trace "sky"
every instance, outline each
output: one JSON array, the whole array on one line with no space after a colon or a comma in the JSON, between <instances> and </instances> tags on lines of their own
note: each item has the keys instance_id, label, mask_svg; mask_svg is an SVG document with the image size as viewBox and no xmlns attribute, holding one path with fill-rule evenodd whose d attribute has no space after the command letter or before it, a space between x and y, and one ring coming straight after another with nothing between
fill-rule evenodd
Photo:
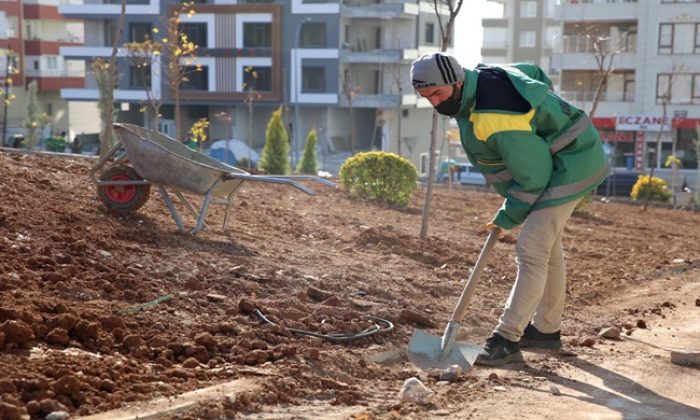
<instances>
[{"instance_id":1,"label":"sky","mask_svg":"<svg viewBox=\"0 0 700 420\"><path fill-rule=\"evenodd\" d=\"M502 13L502 5L484 0L464 0L464 3L456 19L454 47L454 55L463 67L472 68L481 61L481 49L483 34L481 23L481 18L497 17L501 17Z\"/></svg>"}]
</instances>

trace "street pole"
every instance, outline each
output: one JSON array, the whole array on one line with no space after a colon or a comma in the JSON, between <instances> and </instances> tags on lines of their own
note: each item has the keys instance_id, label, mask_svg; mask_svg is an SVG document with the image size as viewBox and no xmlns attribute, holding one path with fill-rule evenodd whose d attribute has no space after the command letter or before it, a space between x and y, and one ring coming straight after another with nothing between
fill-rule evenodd
<instances>
[{"instance_id":1,"label":"street pole","mask_svg":"<svg viewBox=\"0 0 700 420\"><path fill-rule=\"evenodd\" d=\"M4 147L6 143L7 121L8 96L9 92L11 61L12 48L7 49L6 61L5 76L4 85L3 106L3 122L2 141L0 144Z\"/></svg>"},{"instance_id":2,"label":"street pole","mask_svg":"<svg viewBox=\"0 0 700 420\"><path fill-rule=\"evenodd\" d=\"M298 62L298 52L300 32L302 25L312 20L310 17L307 17L297 24L294 41L294 48L292 68L294 69L293 76L294 108L295 119L294 126L294 131L292 137L292 168L295 168L298 156L298 143L300 139L300 121L298 105L299 105L299 84L298 80L301 75L301 66ZM297 64L299 64L299 71L297 72Z\"/></svg>"}]
</instances>

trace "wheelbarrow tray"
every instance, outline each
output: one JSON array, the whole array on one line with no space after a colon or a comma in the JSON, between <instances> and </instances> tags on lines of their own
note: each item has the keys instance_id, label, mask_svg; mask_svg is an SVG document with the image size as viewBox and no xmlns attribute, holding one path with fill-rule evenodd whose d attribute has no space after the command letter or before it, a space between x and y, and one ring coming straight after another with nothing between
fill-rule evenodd
<instances>
[{"instance_id":1,"label":"wheelbarrow tray","mask_svg":"<svg viewBox=\"0 0 700 420\"><path fill-rule=\"evenodd\" d=\"M169 186L176 189L203 195L215 187L210 194L215 197L227 197L241 186L243 179L223 179L228 173L247 174L249 173L191 149L182 143L172 139L164 134L132 124L119 123L114 124L114 128L124 147L130 163L139 176L154 183Z\"/></svg>"}]
</instances>

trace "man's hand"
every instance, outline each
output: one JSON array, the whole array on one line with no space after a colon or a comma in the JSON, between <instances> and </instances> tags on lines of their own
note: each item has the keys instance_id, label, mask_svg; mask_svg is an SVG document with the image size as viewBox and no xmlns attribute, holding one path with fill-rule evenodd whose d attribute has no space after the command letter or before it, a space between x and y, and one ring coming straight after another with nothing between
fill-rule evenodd
<instances>
[{"instance_id":1,"label":"man's hand","mask_svg":"<svg viewBox=\"0 0 700 420\"><path fill-rule=\"evenodd\" d=\"M486 227L489 232L495 229L499 230L498 231L498 238L502 238L505 234L505 230L499 226L492 222L488 222L486 225Z\"/></svg>"}]
</instances>

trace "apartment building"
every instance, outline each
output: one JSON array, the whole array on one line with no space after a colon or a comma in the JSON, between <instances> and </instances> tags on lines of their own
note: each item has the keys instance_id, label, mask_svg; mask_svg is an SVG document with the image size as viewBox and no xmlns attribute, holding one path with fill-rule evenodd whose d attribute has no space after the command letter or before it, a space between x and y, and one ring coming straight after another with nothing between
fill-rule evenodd
<instances>
[{"instance_id":1,"label":"apartment building","mask_svg":"<svg viewBox=\"0 0 700 420\"><path fill-rule=\"evenodd\" d=\"M483 33L483 44L481 50L482 62L492 64L500 64L516 62L534 62L544 69L552 69L551 60L555 47L560 40L561 34L561 23L555 19L557 0L541 0L527 1L505 0L491 0L492 3L497 3L503 5L503 16L496 18L482 19ZM550 70L550 76L555 84L558 82L558 73Z\"/></svg>"},{"instance_id":2,"label":"apartment building","mask_svg":"<svg viewBox=\"0 0 700 420\"><path fill-rule=\"evenodd\" d=\"M533 48L532 55L505 55L506 61L521 60L538 62L549 73L556 76L556 88L562 95L587 111L591 111L600 79L600 61L604 60L604 70L610 62L612 73L601 92L593 120L611 156L611 162L618 172L648 172L653 167L656 174L677 185L684 183L691 187L696 186L698 162L694 144L697 138L696 127L700 121L700 0L577 0L499 1L504 7L504 18L495 20L505 27L506 39L523 40L522 25L511 23L522 19L522 8L526 3L547 16L545 28L534 36L540 39L551 39L552 47L545 55L551 54L549 60L542 59L542 51ZM666 165L669 155L675 155L682 163L676 177ZM548 30L552 22L556 22L559 30ZM488 22L484 22L484 35L486 43ZM482 54L491 53L485 42ZM501 50L510 52L510 47Z\"/></svg>"},{"instance_id":3,"label":"apartment building","mask_svg":"<svg viewBox=\"0 0 700 420\"><path fill-rule=\"evenodd\" d=\"M83 63L64 59L59 52L59 47L83 45L83 33L82 22L64 18L58 12L58 0L6 0L0 3L0 69L2 80L6 80L6 72L11 69L12 84L7 87L8 95L14 95L14 99L1 115L5 137L22 132L26 111L26 86L33 81L37 82L39 100L43 111L50 117L43 134L44 138L52 133L76 134L94 130L98 125L94 124L94 119L97 115L96 108L87 104L71 104L60 97L60 89L66 87L81 87L84 82L84 70ZM71 123L71 113L74 117Z\"/></svg>"},{"instance_id":4,"label":"apartment building","mask_svg":"<svg viewBox=\"0 0 700 420\"><path fill-rule=\"evenodd\" d=\"M181 17L183 29L199 47L191 64L201 67L180 90L183 134L199 118L210 119L210 139L238 138L259 149L264 145L266 125L272 112L281 106L293 146L292 161L299 157L308 131L314 127L318 132L320 159L331 170L336 170L339 159L354 151L374 149L398 152L419 164L426 164L432 111L427 101L417 97L409 81L410 62L421 54L438 51L440 47L439 28L432 1L406 0L283 0L269 1L201 0L194 5L195 15ZM118 63L121 76L115 97L120 109L119 119L148 126L150 119L142 112L142 105L149 97L163 100L160 130L174 136L173 93L158 64L153 64L148 78L140 77L130 64L126 51L120 49ZM85 21L85 46L61 47L62 56L84 60L86 69L95 57L109 57L120 10L119 3L108 0L69 0L58 8L62 15ZM163 28L162 16L168 16L180 3L174 0L128 0L125 31L118 44L141 40L155 28ZM62 97L74 100L96 100L98 92L94 77L88 72L84 87L62 89ZM438 134L442 139L447 123L445 119ZM218 118L224 114L231 119Z\"/></svg>"}]
</instances>

